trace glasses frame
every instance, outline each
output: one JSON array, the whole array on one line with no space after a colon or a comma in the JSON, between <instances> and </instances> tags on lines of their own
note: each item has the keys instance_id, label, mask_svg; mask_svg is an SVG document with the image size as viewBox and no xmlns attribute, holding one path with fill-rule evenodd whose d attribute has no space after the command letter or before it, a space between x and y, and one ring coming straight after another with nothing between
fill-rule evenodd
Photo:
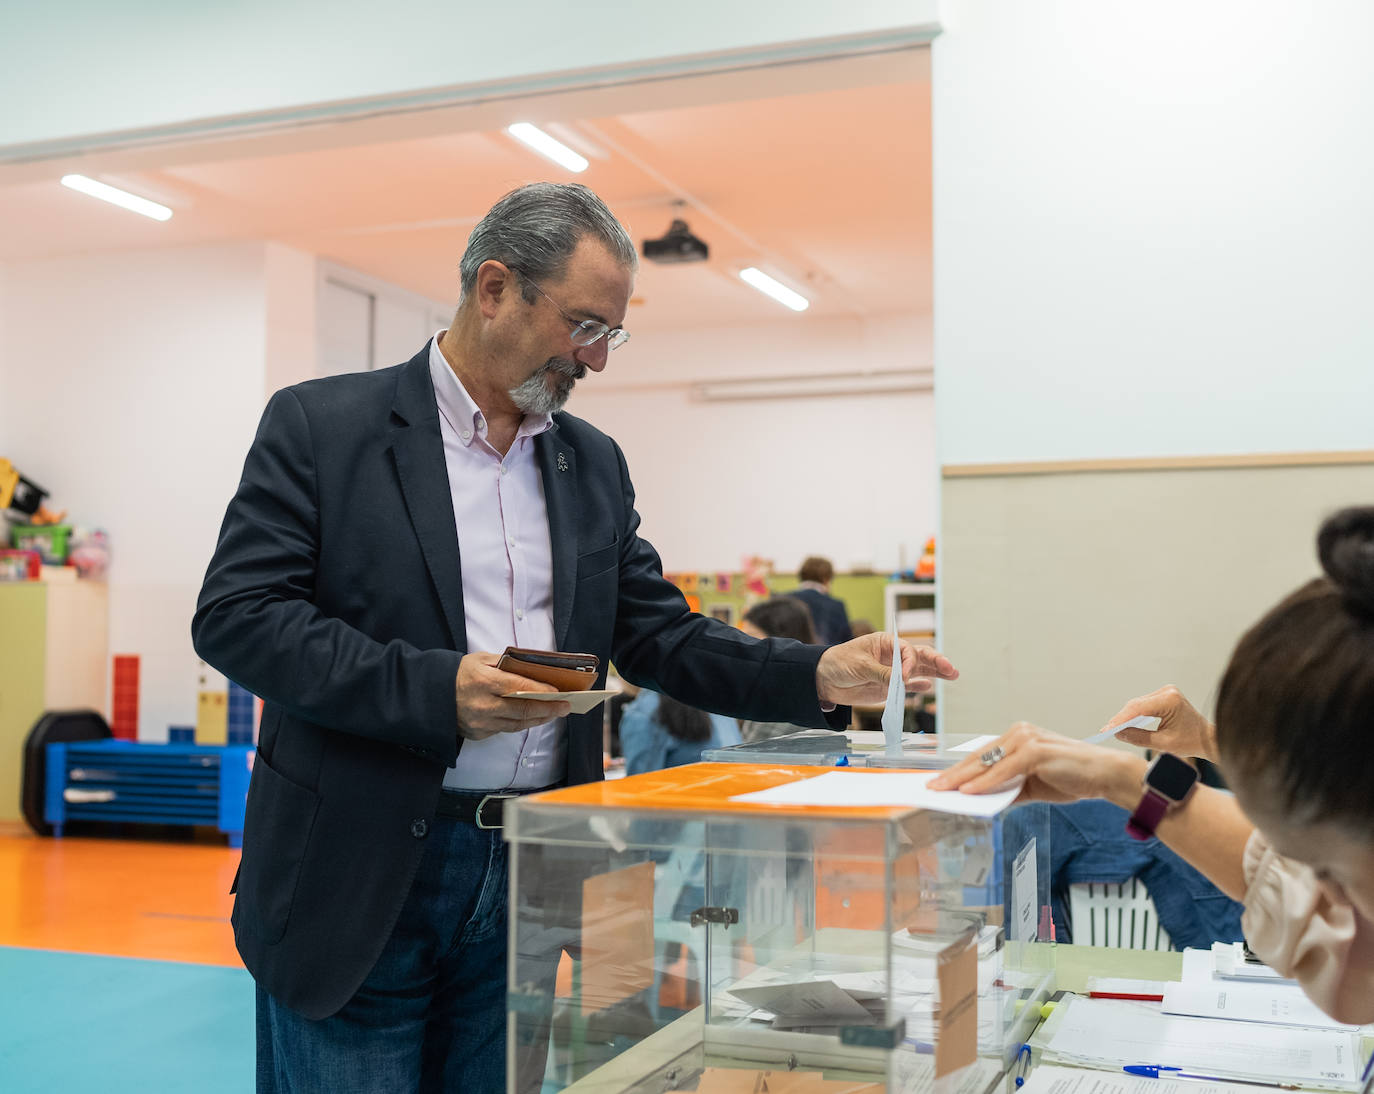
<instances>
[{"instance_id":1,"label":"glasses frame","mask_svg":"<svg viewBox=\"0 0 1374 1094\"><path fill-rule=\"evenodd\" d=\"M616 349L625 344L630 338L630 333L622 327L612 328L597 320L591 319L579 320L571 315L532 278L518 267L509 266L510 269L530 285L546 300L553 305L560 315L572 328L570 340L574 346L581 348L591 347L603 338L607 341L608 352Z\"/></svg>"}]
</instances>

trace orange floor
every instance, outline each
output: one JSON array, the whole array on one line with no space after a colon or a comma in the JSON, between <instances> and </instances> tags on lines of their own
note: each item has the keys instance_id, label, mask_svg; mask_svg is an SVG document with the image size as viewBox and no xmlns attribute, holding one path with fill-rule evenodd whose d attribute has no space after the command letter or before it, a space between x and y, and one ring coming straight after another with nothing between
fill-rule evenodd
<instances>
[{"instance_id":1,"label":"orange floor","mask_svg":"<svg viewBox=\"0 0 1374 1094\"><path fill-rule=\"evenodd\" d=\"M198 832L196 841L86 837L42 838L23 825L0 823L0 945L242 967L233 943L229 918L233 899L229 892L240 854L224 845L224 836Z\"/></svg>"}]
</instances>

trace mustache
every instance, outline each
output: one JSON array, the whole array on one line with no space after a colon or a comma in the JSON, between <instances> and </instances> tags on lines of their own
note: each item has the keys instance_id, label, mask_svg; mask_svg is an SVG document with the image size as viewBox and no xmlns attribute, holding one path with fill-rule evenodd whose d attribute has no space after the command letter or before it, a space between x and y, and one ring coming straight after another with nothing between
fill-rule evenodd
<instances>
[{"instance_id":1,"label":"mustache","mask_svg":"<svg viewBox=\"0 0 1374 1094\"><path fill-rule=\"evenodd\" d=\"M552 373L577 381L583 379L587 372L586 366L570 358L551 358L537 371L541 374Z\"/></svg>"}]
</instances>

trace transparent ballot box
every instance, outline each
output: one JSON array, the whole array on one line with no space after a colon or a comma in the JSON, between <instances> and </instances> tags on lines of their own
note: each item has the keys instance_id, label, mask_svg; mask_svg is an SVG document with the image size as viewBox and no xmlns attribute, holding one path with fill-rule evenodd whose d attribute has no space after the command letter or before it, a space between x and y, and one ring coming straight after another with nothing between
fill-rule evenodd
<instances>
[{"instance_id":1,"label":"transparent ballot box","mask_svg":"<svg viewBox=\"0 0 1374 1094\"><path fill-rule=\"evenodd\" d=\"M507 801L506 823L511 883L508 1013L508 1091L650 1094L783 1090L797 1094L941 1091L980 1094L998 1084L1036 1020L1052 979L1048 928L1047 845L1041 808L1014 809L986 818L885 803L912 773L867 769L833 774L813 767L703 763ZM756 792L809 794L805 779L838 776L853 804L797 804L740 799Z\"/></svg>"}]
</instances>

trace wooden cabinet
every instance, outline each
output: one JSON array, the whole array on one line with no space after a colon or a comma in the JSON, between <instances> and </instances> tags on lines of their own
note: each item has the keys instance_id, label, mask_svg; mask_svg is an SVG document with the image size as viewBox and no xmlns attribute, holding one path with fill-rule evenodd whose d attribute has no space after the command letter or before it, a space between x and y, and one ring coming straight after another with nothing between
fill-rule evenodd
<instances>
[{"instance_id":1,"label":"wooden cabinet","mask_svg":"<svg viewBox=\"0 0 1374 1094\"><path fill-rule=\"evenodd\" d=\"M19 820L23 746L27 733L45 710L86 707L101 711L105 709L108 644L107 588L102 582L52 582L0 582L0 822Z\"/></svg>"}]
</instances>

